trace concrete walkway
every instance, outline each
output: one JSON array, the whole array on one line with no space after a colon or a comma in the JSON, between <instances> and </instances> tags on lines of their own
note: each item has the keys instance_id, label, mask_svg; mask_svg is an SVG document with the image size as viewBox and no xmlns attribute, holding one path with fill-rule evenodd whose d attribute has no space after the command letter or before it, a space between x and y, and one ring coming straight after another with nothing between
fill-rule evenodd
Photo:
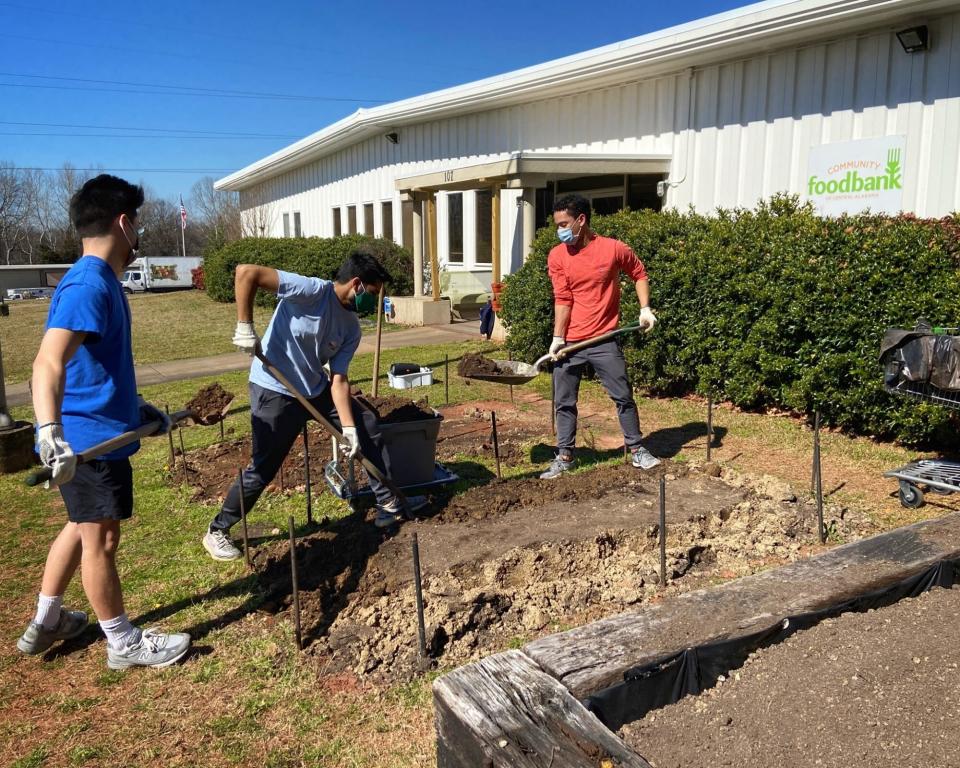
<instances>
[{"instance_id":1,"label":"concrete walkway","mask_svg":"<svg viewBox=\"0 0 960 768\"><path fill-rule=\"evenodd\" d=\"M136 365L137 384L141 386L188 379L247 369L251 362L250 357L240 352L170 361L161 363ZM381 341L381 349L395 349L413 346L425 346L469 340L479 340L479 322L470 320L458 322L444 326L427 326L383 333ZM6 389L7 405L11 407L30 404L30 396L27 383L7 385ZM370 333L362 338L357 354L375 352L375 333Z\"/></svg>"}]
</instances>

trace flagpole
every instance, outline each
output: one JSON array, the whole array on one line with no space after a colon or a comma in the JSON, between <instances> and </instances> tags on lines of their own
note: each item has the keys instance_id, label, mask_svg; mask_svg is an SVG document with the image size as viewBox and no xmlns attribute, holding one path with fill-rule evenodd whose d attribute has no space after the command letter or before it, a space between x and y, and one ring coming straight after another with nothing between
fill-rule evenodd
<instances>
[{"instance_id":1,"label":"flagpole","mask_svg":"<svg viewBox=\"0 0 960 768\"><path fill-rule=\"evenodd\" d=\"M181 223L182 246L183 252L183 257L186 258L185 241L185 226L184 209L181 194L180 199L180 211L179 211Z\"/></svg>"}]
</instances>

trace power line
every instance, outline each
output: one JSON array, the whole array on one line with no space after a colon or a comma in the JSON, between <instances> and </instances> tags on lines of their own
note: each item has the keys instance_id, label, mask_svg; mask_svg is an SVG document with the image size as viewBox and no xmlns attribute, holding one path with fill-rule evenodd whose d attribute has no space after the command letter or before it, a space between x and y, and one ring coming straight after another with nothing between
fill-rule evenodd
<instances>
[{"instance_id":1,"label":"power line","mask_svg":"<svg viewBox=\"0 0 960 768\"><path fill-rule=\"evenodd\" d=\"M343 101L348 102L383 103L387 100L375 99L300 95L224 89L220 89L138 82L121 81L55 76L47 76L0 71L0 76L30 79L50 80L108 85L163 89L182 95L253 98L304 101ZM69 88L57 86L31 86L24 84L5 84L0 85L16 85L20 87ZM80 90L100 90L94 88ZM118 92L136 92L122 90Z\"/></svg>"},{"instance_id":2,"label":"power line","mask_svg":"<svg viewBox=\"0 0 960 768\"><path fill-rule=\"evenodd\" d=\"M163 92L154 90L140 90L91 87L87 88L76 86L59 86L31 84L0 83L0 87L89 92L101 92L142 95L180 97L186 96L213 98L230 98L283 101L328 101L366 103L365 100L358 99L326 97L301 97L285 98L220 94Z\"/></svg>"},{"instance_id":3,"label":"power line","mask_svg":"<svg viewBox=\"0 0 960 768\"><path fill-rule=\"evenodd\" d=\"M71 171L82 172L103 172L107 171L135 173L232 173L235 169L185 168L120 168L99 166L86 168L72 167ZM33 171L61 171L64 167L39 167L17 166L5 166L10 170Z\"/></svg>"},{"instance_id":4,"label":"power line","mask_svg":"<svg viewBox=\"0 0 960 768\"><path fill-rule=\"evenodd\" d=\"M143 131L188 133L193 134L203 134L215 136L246 137L284 139L300 139L303 135L292 135L249 133L232 131L228 132L206 130L133 126L119 126L84 124L69 124L14 121L0 121L0 125L89 129Z\"/></svg>"},{"instance_id":5,"label":"power line","mask_svg":"<svg viewBox=\"0 0 960 768\"><path fill-rule=\"evenodd\" d=\"M108 134L78 133L40 132L0 132L0 136L33 137L57 137L82 138L144 139L209 140L232 140L259 141L276 140L271 138L236 136L209 136L205 135L193 136L186 135L182 136L176 135Z\"/></svg>"}]
</instances>

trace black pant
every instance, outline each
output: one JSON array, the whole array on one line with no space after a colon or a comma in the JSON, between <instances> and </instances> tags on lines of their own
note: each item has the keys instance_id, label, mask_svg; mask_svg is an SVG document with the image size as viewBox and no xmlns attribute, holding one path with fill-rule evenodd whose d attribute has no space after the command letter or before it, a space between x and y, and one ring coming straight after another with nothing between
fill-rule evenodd
<instances>
[{"instance_id":1,"label":"black pant","mask_svg":"<svg viewBox=\"0 0 960 768\"><path fill-rule=\"evenodd\" d=\"M631 449L641 446L641 434L639 426L637 406L627 377L624 356L615 339L592 347L581 350L555 364L553 371L554 391L558 450L566 454L573 454L576 437L578 409L577 405L579 388L584 369L588 362L592 365L606 391L616 405L620 427L624 435L627 446Z\"/></svg>"},{"instance_id":2,"label":"black pant","mask_svg":"<svg viewBox=\"0 0 960 768\"><path fill-rule=\"evenodd\" d=\"M309 413L296 398L269 390L251 382L250 391L252 434L252 461L243 472L244 507L249 513L264 489L275 477L294 442L310 418ZM383 446L376 415L352 401L353 420L357 428L361 453L385 475L389 477L389 458ZM241 520L239 481L235 481L230 490L219 513L209 527L226 531ZM338 429L342 427L328 386L321 394L311 399L310 403ZM390 490L371 475L369 481L379 505L394 498Z\"/></svg>"}]
</instances>

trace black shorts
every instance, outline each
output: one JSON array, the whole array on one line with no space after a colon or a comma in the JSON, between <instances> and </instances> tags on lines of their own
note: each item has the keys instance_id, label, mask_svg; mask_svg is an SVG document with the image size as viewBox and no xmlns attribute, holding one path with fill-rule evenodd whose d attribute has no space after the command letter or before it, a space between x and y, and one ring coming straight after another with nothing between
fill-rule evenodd
<instances>
[{"instance_id":1,"label":"black shorts","mask_svg":"<svg viewBox=\"0 0 960 768\"><path fill-rule=\"evenodd\" d=\"M77 466L74 478L67 484L60 486L60 491L67 509L69 521L76 523L109 520L123 520L131 517L133 509L133 489L132 468L129 459L118 460L93 460Z\"/></svg>"}]
</instances>

